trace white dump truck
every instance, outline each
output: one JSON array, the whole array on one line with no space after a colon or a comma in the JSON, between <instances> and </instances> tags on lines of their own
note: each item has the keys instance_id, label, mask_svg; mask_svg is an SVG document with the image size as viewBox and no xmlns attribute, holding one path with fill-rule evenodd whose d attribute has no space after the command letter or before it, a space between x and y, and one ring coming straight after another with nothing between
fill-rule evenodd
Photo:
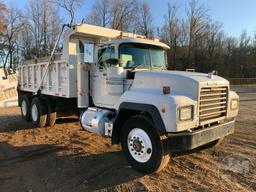
<instances>
[{"instance_id":1,"label":"white dump truck","mask_svg":"<svg viewBox=\"0 0 256 192\"><path fill-rule=\"evenodd\" d=\"M19 66L19 79L18 88L19 104L23 118L38 127L53 126L58 117L76 113L80 115L80 124L83 129L104 136L112 138L112 144L120 144L129 163L136 169L143 172L150 173L159 171L168 164L170 152L186 151L210 144L214 145L218 143L226 136L234 132L234 124L238 111L239 96L231 90L227 80L212 73L207 74L191 72L173 71L166 70L167 59L166 52L169 48L166 44L162 43L157 39L149 39L143 36L95 26L86 24L68 26L63 36L63 53L59 59L51 59L47 62L24 63Z\"/></svg>"}]
</instances>

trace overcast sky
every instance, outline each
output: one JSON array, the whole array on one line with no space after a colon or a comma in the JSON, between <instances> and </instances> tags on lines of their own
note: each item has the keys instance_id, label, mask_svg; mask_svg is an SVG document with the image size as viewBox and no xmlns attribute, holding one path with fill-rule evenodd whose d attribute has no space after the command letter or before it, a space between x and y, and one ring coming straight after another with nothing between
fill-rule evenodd
<instances>
[{"instance_id":1,"label":"overcast sky","mask_svg":"<svg viewBox=\"0 0 256 192\"><path fill-rule=\"evenodd\" d=\"M243 30L247 30L248 34L253 35L256 30L256 0L199 0L199 4L204 4L209 10L209 14L213 19L222 23L225 33L231 36L239 37ZM179 9L178 13L180 17L186 17L186 9L190 0L145 0L149 3L154 18L154 22L155 26L161 26L164 20L164 15L167 10L167 2L171 3L176 2ZM76 14L78 23L82 18L86 16L89 12L94 0L85 0L84 4L78 9ZM8 6L11 2L19 7L25 8L28 0L1 0ZM62 14L63 18L65 18L65 14Z\"/></svg>"}]
</instances>

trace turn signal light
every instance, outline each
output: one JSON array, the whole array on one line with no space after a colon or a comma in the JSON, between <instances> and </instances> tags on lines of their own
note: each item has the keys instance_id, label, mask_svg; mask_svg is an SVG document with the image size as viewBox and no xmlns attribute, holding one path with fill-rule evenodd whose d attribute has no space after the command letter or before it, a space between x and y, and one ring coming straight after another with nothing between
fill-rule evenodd
<instances>
[{"instance_id":1,"label":"turn signal light","mask_svg":"<svg viewBox=\"0 0 256 192\"><path fill-rule=\"evenodd\" d=\"M171 90L170 91L170 86L163 86L163 94L169 94Z\"/></svg>"},{"instance_id":2,"label":"turn signal light","mask_svg":"<svg viewBox=\"0 0 256 192\"><path fill-rule=\"evenodd\" d=\"M235 99L231 100L231 110L235 110L238 109L238 99Z\"/></svg>"}]
</instances>

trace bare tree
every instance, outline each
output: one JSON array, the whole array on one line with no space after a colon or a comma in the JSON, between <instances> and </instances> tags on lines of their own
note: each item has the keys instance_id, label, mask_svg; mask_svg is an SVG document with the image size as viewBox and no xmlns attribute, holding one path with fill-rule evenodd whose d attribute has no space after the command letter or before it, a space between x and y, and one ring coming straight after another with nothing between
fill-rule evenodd
<instances>
[{"instance_id":1,"label":"bare tree","mask_svg":"<svg viewBox=\"0 0 256 192\"><path fill-rule=\"evenodd\" d=\"M188 45L189 43L189 34L187 28L188 30L188 22L184 19L180 19L180 26L179 24L180 32L178 38L178 43L180 47L184 47Z\"/></svg>"},{"instance_id":2,"label":"bare tree","mask_svg":"<svg viewBox=\"0 0 256 192\"><path fill-rule=\"evenodd\" d=\"M165 41L170 47L170 54L168 54L170 63L172 68L175 69L176 67L176 60L178 44L179 32L180 34L179 20L177 16L177 6L168 4L168 9L167 14L165 17L165 22L164 26L162 30L163 31L162 38L166 40Z\"/></svg>"},{"instance_id":3,"label":"bare tree","mask_svg":"<svg viewBox=\"0 0 256 192\"><path fill-rule=\"evenodd\" d=\"M48 0L46 0L43 2L42 13L42 41L43 46L42 51L42 55L46 56L47 54L47 35L49 28L49 24L48 19L50 16L50 6L51 6L49 2L46 1Z\"/></svg>"},{"instance_id":4,"label":"bare tree","mask_svg":"<svg viewBox=\"0 0 256 192\"><path fill-rule=\"evenodd\" d=\"M177 6L169 4L167 13L165 15L164 25L157 28L158 34L162 40L170 46L170 51L168 52L169 64L173 69L184 69L192 67L201 72L209 72L210 70L217 69L221 75L228 77L255 77L256 71L256 34L252 39L244 30L239 38L225 36L220 23L210 19L206 8L195 0L191 0L188 7L186 19L177 17ZM0 2L0 59L6 68L8 64L12 67L21 57L25 59L31 59L35 55L38 57L45 56L50 54L61 28L61 20L59 14L59 8L61 7L69 13L71 19L70 24L73 24L75 19L75 10L82 2L82 0L29 0L28 6L22 15L16 7L7 8ZM87 19L90 23L102 26L121 30L141 33L150 37L153 32L152 17L150 11L150 7L144 2L134 0L96 0L93 6L92 10Z\"/></svg>"},{"instance_id":5,"label":"bare tree","mask_svg":"<svg viewBox=\"0 0 256 192\"><path fill-rule=\"evenodd\" d=\"M240 49L243 49L248 47L250 43L251 39L247 34L247 31L246 30L242 31L242 32L240 36L240 40L239 45Z\"/></svg>"},{"instance_id":6,"label":"bare tree","mask_svg":"<svg viewBox=\"0 0 256 192\"><path fill-rule=\"evenodd\" d=\"M24 58L29 59L35 56L38 58L42 56L48 56L53 48L53 44L58 34L61 29L61 20L59 14L57 5L50 0L38 0L36 1L30 0L28 6L29 10L29 14L25 14L24 25L25 28L21 34L22 43L24 43L24 46L20 46L23 48L22 51Z\"/></svg>"},{"instance_id":7,"label":"bare tree","mask_svg":"<svg viewBox=\"0 0 256 192\"><path fill-rule=\"evenodd\" d=\"M135 27L137 22L136 21L139 17L138 18L139 8L139 4L137 0L97 0L93 5L91 12L89 14L86 19L86 22L96 25L100 26L107 27L123 31L129 31L134 32Z\"/></svg>"},{"instance_id":8,"label":"bare tree","mask_svg":"<svg viewBox=\"0 0 256 192\"><path fill-rule=\"evenodd\" d=\"M42 7L43 14L42 19L43 39L43 55L49 55L51 52L53 48L55 41L56 41L61 30L61 24L62 22L60 17L59 14L57 5L53 3L49 0L44 0L43 9Z\"/></svg>"},{"instance_id":9,"label":"bare tree","mask_svg":"<svg viewBox=\"0 0 256 192\"><path fill-rule=\"evenodd\" d=\"M47 34L48 49L49 49L48 53L51 53L54 47L54 45L57 40L60 33L62 29L62 27L61 25L63 22L60 16L56 16L56 13L58 13L58 7L53 7L51 14L51 19L47 22L49 22L49 30ZM57 47L57 51L61 50L60 49L60 47Z\"/></svg>"},{"instance_id":10,"label":"bare tree","mask_svg":"<svg viewBox=\"0 0 256 192\"><path fill-rule=\"evenodd\" d=\"M7 24L7 20L6 16L8 12L8 10L3 3L0 3L0 49L1 63L3 64L5 63L5 59L6 51L5 51L7 47L6 44L6 37L4 33L5 33L7 29L6 30Z\"/></svg>"},{"instance_id":11,"label":"bare tree","mask_svg":"<svg viewBox=\"0 0 256 192\"><path fill-rule=\"evenodd\" d=\"M23 24L22 23L20 19L21 18L21 14L20 10L15 7L12 6L9 10L6 17L7 18L6 25L6 31L5 31L3 36L6 38L6 45L7 49L4 62L4 68L8 67L7 66L7 62L9 61L9 68L13 69L13 59L15 48L17 45L18 36L22 29ZM7 77L7 74L6 75Z\"/></svg>"},{"instance_id":12,"label":"bare tree","mask_svg":"<svg viewBox=\"0 0 256 192\"><path fill-rule=\"evenodd\" d=\"M190 65L190 66L194 67L196 61L195 60L195 53L197 41L198 39L203 37L205 35L207 24L209 20L208 11L203 5L199 5L197 0L191 0L189 4L189 7L187 11L188 21L189 45L188 43L188 52L187 56L188 60L186 65L185 66L186 69L188 66L189 63Z\"/></svg>"},{"instance_id":13,"label":"bare tree","mask_svg":"<svg viewBox=\"0 0 256 192\"><path fill-rule=\"evenodd\" d=\"M21 53L20 53L22 57L26 60L27 60L31 59L32 55L31 51L33 47L33 36L31 32L29 22L27 18L23 18L23 23L24 25L23 29L20 34L19 41L19 45Z\"/></svg>"},{"instance_id":14,"label":"bare tree","mask_svg":"<svg viewBox=\"0 0 256 192\"><path fill-rule=\"evenodd\" d=\"M4 30L5 32L6 26L6 14L8 11L4 4L2 3L0 3L0 35Z\"/></svg>"},{"instance_id":15,"label":"bare tree","mask_svg":"<svg viewBox=\"0 0 256 192\"><path fill-rule=\"evenodd\" d=\"M70 17L70 21L69 24L72 25L74 24L75 16L75 9L80 6L83 2L85 0L57 0L53 1L58 4L57 5L61 7L66 11L67 11Z\"/></svg>"},{"instance_id":16,"label":"bare tree","mask_svg":"<svg viewBox=\"0 0 256 192\"><path fill-rule=\"evenodd\" d=\"M209 24L208 23L207 29L207 33L206 42L204 38L204 40L206 43L207 44L206 47L202 47L205 48L207 50L208 58L208 62L210 70L216 70L216 67L214 61L214 55L216 52L218 47L221 46L221 42L222 40L223 34L221 30L222 26L222 24L218 22L213 22ZM203 52L203 50L200 51Z\"/></svg>"},{"instance_id":17,"label":"bare tree","mask_svg":"<svg viewBox=\"0 0 256 192\"><path fill-rule=\"evenodd\" d=\"M87 16L86 21L88 23L104 27L110 26L109 25L111 22L111 6L112 1L110 0L96 0L93 6L89 15Z\"/></svg>"},{"instance_id":18,"label":"bare tree","mask_svg":"<svg viewBox=\"0 0 256 192\"><path fill-rule=\"evenodd\" d=\"M146 36L147 37L153 37L154 29L153 24L153 20L150 8L147 2L146 1L142 1L144 2L139 4L139 9L138 14L136 20L137 20L136 25L136 32Z\"/></svg>"},{"instance_id":19,"label":"bare tree","mask_svg":"<svg viewBox=\"0 0 256 192\"><path fill-rule=\"evenodd\" d=\"M256 48L256 33L254 33L253 40L253 46L255 50Z\"/></svg>"},{"instance_id":20,"label":"bare tree","mask_svg":"<svg viewBox=\"0 0 256 192\"><path fill-rule=\"evenodd\" d=\"M134 21L136 17L138 7L138 3L137 0L113 0L113 2L111 10L111 14L112 18L111 23L111 28L123 31L133 31Z\"/></svg>"},{"instance_id":21,"label":"bare tree","mask_svg":"<svg viewBox=\"0 0 256 192\"><path fill-rule=\"evenodd\" d=\"M251 38L248 36L246 31L245 30L241 33L239 41L238 61L237 65L235 66L236 68L236 72L239 71L243 78L244 76L245 78L245 73L247 70L249 63L250 58L251 42Z\"/></svg>"},{"instance_id":22,"label":"bare tree","mask_svg":"<svg viewBox=\"0 0 256 192\"><path fill-rule=\"evenodd\" d=\"M33 36L34 42L34 55L37 55L35 56L40 57L41 55L42 34L42 13L42 9L43 1L41 0L36 1L30 0L29 3L28 7L29 11L29 18L28 22L30 22L25 26L29 27L31 32Z\"/></svg>"},{"instance_id":23,"label":"bare tree","mask_svg":"<svg viewBox=\"0 0 256 192\"><path fill-rule=\"evenodd\" d=\"M232 56L233 52L234 49L236 48L238 43L236 38L232 37L226 37L224 41L225 56L226 55L230 57Z\"/></svg>"}]
</instances>

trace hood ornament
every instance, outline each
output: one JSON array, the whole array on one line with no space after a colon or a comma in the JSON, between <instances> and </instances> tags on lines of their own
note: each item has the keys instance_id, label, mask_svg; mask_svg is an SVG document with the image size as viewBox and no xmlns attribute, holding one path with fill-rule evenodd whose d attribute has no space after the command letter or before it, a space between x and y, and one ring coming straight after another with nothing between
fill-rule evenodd
<instances>
[{"instance_id":1,"label":"hood ornament","mask_svg":"<svg viewBox=\"0 0 256 192\"><path fill-rule=\"evenodd\" d=\"M218 75L218 71L213 70L212 72L208 73L208 77L212 79L213 77L213 75Z\"/></svg>"}]
</instances>

